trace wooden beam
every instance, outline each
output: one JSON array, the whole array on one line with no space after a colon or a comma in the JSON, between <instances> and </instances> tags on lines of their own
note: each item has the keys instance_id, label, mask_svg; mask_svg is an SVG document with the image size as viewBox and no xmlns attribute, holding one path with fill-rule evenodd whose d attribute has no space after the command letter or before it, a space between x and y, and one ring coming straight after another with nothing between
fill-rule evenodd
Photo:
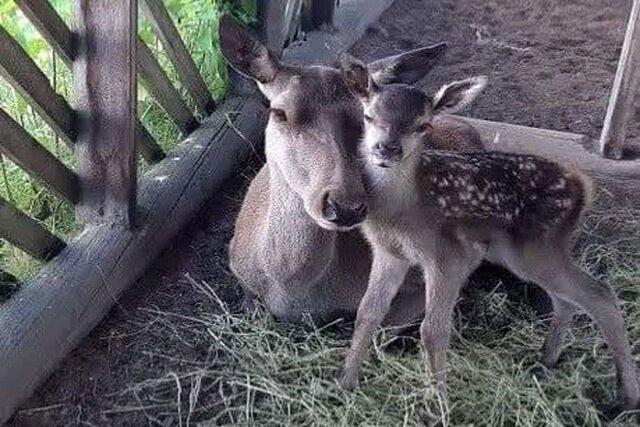
<instances>
[{"instance_id":1,"label":"wooden beam","mask_svg":"<svg viewBox=\"0 0 640 427\"><path fill-rule=\"evenodd\" d=\"M632 108L637 85L640 81L640 0L633 0L633 3L627 26L626 32L610 98L600 139L600 152L606 158L621 159L623 155L623 147L625 140L626 121Z\"/></svg>"},{"instance_id":2,"label":"wooden beam","mask_svg":"<svg viewBox=\"0 0 640 427\"><path fill-rule=\"evenodd\" d=\"M4 199L0 197L0 237L6 240L36 259L46 261L50 260L58 254L65 246L64 242L44 228L42 225L20 211L10 203Z\"/></svg>"},{"instance_id":3,"label":"wooden beam","mask_svg":"<svg viewBox=\"0 0 640 427\"><path fill-rule=\"evenodd\" d=\"M582 135L557 131L475 119L463 118L480 131L486 149L517 153L538 155L568 166L576 167L594 179L596 188L607 194L616 204L636 206L640 203L640 161L606 159L586 150L585 146L592 144Z\"/></svg>"},{"instance_id":4,"label":"wooden beam","mask_svg":"<svg viewBox=\"0 0 640 427\"><path fill-rule=\"evenodd\" d=\"M199 110L205 114L210 114L215 108L215 103L208 89L169 14L161 0L142 0L142 6L153 27L155 32L161 40L163 47L170 59L178 74L180 80L198 106Z\"/></svg>"},{"instance_id":5,"label":"wooden beam","mask_svg":"<svg viewBox=\"0 0 640 427\"><path fill-rule=\"evenodd\" d=\"M17 42L0 26L0 72L16 90L20 92L38 112L43 118L68 144L72 145L76 138L76 132L74 126L75 117L74 112L64 98L54 91L45 75Z\"/></svg>"},{"instance_id":6,"label":"wooden beam","mask_svg":"<svg viewBox=\"0 0 640 427\"><path fill-rule=\"evenodd\" d=\"M48 0L15 0L17 5L29 19L67 65L71 66L76 54L76 48L73 34L51 5Z\"/></svg>"},{"instance_id":7,"label":"wooden beam","mask_svg":"<svg viewBox=\"0 0 640 427\"><path fill-rule=\"evenodd\" d=\"M160 65L147 46L139 37L137 44L137 67L142 79L143 84L153 97L167 113L182 132L187 135L199 125L179 93L175 88Z\"/></svg>"},{"instance_id":8,"label":"wooden beam","mask_svg":"<svg viewBox=\"0 0 640 427\"><path fill-rule=\"evenodd\" d=\"M136 201L136 171L135 136L137 91L135 70L137 29L137 0L75 0L74 4L79 30L79 46L78 55L73 67L81 129L76 149L77 170L81 184L81 200L77 209L78 217L85 222L95 223L102 221L128 226L133 226Z\"/></svg>"},{"instance_id":9,"label":"wooden beam","mask_svg":"<svg viewBox=\"0 0 640 427\"><path fill-rule=\"evenodd\" d=\"M27 132L5 112L0 109L0 150L23 169L36 178L48 188L61 197L74 204L78 202L79 196L79 185L77 176L59 160L42 146Z\"/></svg>"},{"instance_id":10,"label":"wooden beam","mask_svg":"<svg viewBox=\"0 0 640 427\"><path fill-rule=\"evenodd\" d=\"M265 120L265 109L258 99L231 98L226 101L182 144L168 154L168 158L156 166L149 175L141 178L139 199L141 215L140 229L132 230L105 224L88 227L69 244L56 259L44 266L36 279L24 285L0 310L0 385L0 424L10 416L17 404L30 395L64 357L100 320L108 311L120 293L141 275L159 253L223 183L241 166L253 149L252 143L260 144Z\"/></svg>"}]
</instances>

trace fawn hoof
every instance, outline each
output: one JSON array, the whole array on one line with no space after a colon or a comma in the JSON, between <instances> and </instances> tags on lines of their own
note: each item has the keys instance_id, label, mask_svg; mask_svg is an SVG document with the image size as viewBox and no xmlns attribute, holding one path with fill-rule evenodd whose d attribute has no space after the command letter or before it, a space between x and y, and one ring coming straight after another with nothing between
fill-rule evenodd
<instances>
[{"instance_id":1,"label":"fawn hoof","mask_svg":"<svg viewBox=\"0 0 640 427\"><path fill-rule=\"evenodd\" d=\"M640 403L630 404L632 403L626 403L619 399L611 403L603 406L601 409L603 416L606 421L612 421L622 413L626 411L631 411L640 409Z\"/></svg>"},{"instance_id":2,"label":"fawn hoof","mask_svg":"<svg viewBox=\"0 0 640 427\"><path fill-rule=\"evenodd\" d=\"M349 375L344 373L339 376L340 377L336 380L339 387L343 389L348 391L352 391L359 387L359 383L357 375Z\"/></svg>"},{"instance_id":3,"label":"fawn hoof","mask_svg":"<svg viewBox=\"0 0 640 427\"><path fill-rule=\"evenodd\" d=\"M242 290L243 294L242 306L242 310L247 313L250 313L254 311L256 307L255 304L255 296L252 292L247 290L243 288Z\"/></svg>"},{"instance_id":4,"label":"fawn hoof","mask_svg":"<svg viewBox=\"0 0 640 427\"><path fill-rule=\"evenodd\" d=\"M625 406L623 402L617 401L612 403L605 405L601 408L601 411L605 420L608 421L612 421L625 410Z\"/></svg>"},{"instance_id":5,"label":"fawn hoof","mask_svg":"<svg viewBox=\"0 0 640 427\"><path fill-rule=\"evenodd\" d=\"M532 370L533 375L538 379L544 381L556 378L556 373L554 369L547 366L539 362Z\"/></svg>"}]
</instances>

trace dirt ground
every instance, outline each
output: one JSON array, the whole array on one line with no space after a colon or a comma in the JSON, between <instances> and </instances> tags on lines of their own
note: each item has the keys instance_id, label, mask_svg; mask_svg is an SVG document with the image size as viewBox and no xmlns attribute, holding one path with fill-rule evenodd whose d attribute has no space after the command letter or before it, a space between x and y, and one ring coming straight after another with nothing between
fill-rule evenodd
<instances>
[{"instance_id":1,"label":"dirt ground","mask_svg":"<svg viewBox=\"0 0 640 427\"><path fill-rule=\"evenodd\" d=\"M443 0L398 0L353 50L356 56L369 60L439 41L448 41L450 48L442 64L434 69L423 85L430 91L451 80L481 74L490 76L490 85L466 114L479 118L587 134L595 139L600 131L617 63L630 1L584 0L499 0L477 1ZM237 305L238 295L234 280L227 268L226 246L232 233L233 223L250 171L234 179L223 193L214 196L136 285L124 294L120 302L16 415L10 425L145 425L150 419L139 412L114 411L128 384L174 371L176 367L206 355L206 349L174 344L172 335L166 333L168 325L159 325L150 314L160 311L177 313L186 316L217 309L196 290L189 280L206 281L232 306ZM637 109L629 125L629 136L640 135L640 113ZM152 348L162 348L162 355L153 355Z\"/></svg>"}]
</instances>

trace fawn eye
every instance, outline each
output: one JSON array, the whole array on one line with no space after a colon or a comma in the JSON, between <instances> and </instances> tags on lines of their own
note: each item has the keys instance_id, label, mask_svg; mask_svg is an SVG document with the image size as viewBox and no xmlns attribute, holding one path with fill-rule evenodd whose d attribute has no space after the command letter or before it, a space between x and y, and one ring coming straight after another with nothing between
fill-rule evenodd
<instances>
[{"instance_id":1,"label":"fawn eye","mask_svg":"<svg viewBox=\"0 0 640 427\"><path fill-rule=\"evenodd\" d=\"M285 111L281 109L274 108L270 108L269 111L270 113L276 120L284 122L287 121L287 117Z\"/></svg>"},{"instance_id":2,"label":"fawn eye","mask_svg":"<svg viewBox=\"0 0 640 427\"><path fill-rule=\"evenodd\" d=\"M369 123L373 122L373 117L370 116L365 114L364 117L365 121Z\"/></svg>"},{"instance_id":3,"label":"fawn eye","mask_svg":"<svg viewBox=\"0 0 640 427\"><path fill-rule=\"evenodd\" d=\"M422 123L416 127L416 132L419 133L423 133L432 128L432 125L429 123Z\"/></svg>"}]
</instances>

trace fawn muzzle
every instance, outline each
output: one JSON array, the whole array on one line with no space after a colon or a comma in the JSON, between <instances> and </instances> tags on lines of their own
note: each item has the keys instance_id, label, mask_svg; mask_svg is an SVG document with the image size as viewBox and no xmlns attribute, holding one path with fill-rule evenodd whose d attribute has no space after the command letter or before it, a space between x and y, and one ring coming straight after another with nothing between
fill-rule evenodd
<instances>
[{"instance_id":1,"label":"fawn muzzle","mask_svg":"<svg viewBox=\"0 0 640 427\"><path fill-rule=\"evenodd\" d=\"M378 142L373 146L372 153L376 161L376 164L381 167L389 167L389 163L396 162L402 159L403 151L401 145L391 142Z\"/></svg>"}]
</instances>

